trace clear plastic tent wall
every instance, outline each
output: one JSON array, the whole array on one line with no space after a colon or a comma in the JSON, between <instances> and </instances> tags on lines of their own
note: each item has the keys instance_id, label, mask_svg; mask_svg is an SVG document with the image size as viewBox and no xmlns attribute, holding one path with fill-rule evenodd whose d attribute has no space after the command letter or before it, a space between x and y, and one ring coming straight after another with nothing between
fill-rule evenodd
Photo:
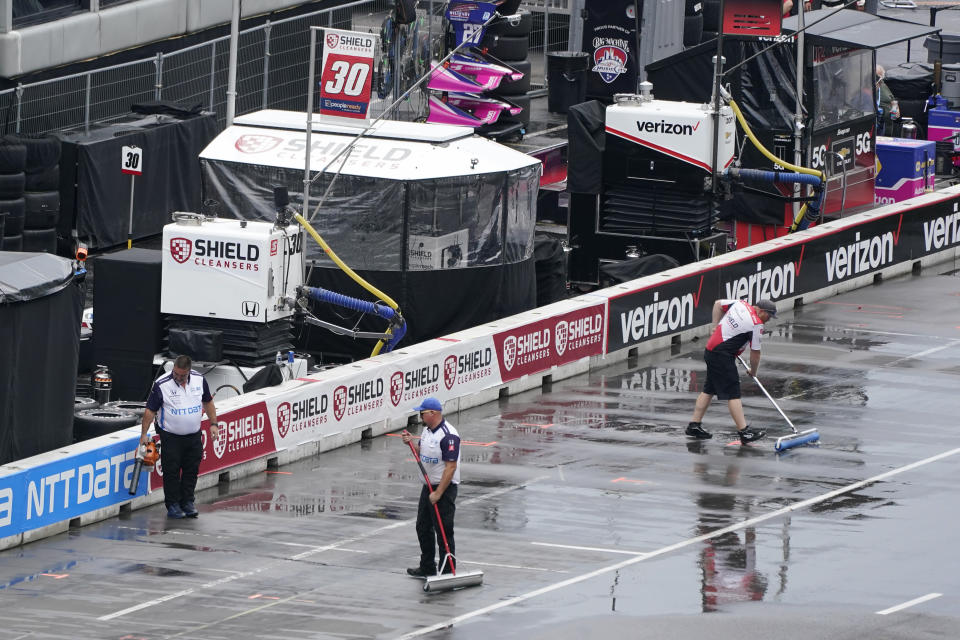
<instances>
[{"instance_id":1,"label":"clear plastic tent wall","mask_svg":"<svg viewBox=\"0 0 960 640\"><path fill-rule=\"evenodd\" d=\"M540 166L535 164L507 171L414 180L403 180L340 174L329 189L333 174L322 174L311 184L311 207L306 217L331 248L353 269L390 271L446 269L511 264L528 260L532 256ZM302 209L303 171L281 167L208 159L202 159L204 213L242 219L274 221L276 214L273 203L273 186L287 186L293 206ZM322 266L332 264L315 242L307 241L307 257ZM323 207L315 208L323 196Z\"/></svg>"}]
</instances>

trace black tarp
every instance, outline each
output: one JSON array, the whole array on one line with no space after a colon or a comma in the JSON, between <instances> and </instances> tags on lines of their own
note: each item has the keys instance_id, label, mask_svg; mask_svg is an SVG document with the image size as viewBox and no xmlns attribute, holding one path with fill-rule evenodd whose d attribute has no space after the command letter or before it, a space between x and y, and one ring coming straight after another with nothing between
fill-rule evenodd
<instances>
[{"instance_id":1,"label":"black tarp","mask_svg":"<svg viewBox=\"0 0 960 640\"><path fill-rule=\"evenodd\" d=\"M61 213L57 231L61 237L70 237L71 230L76 229L79 236L92 250L120 245L126 241L129 223L131 176L121 173L121 151L124 146L136 146L142 149L143 173L135 178L134 197L133 238L137 239L160 233L174 211L199 211L201 206L199 154L218 132L215 114L206 113L182 118L169 115L131 115L121 120L92 126L89 131L79 129L56 132L63 144L61 163Z\"/></svg>"},{"instance_id":2,"label":"black tarp","mask_svg":"<svg viewBox=\"0 0 960 640\"><path fill-rule=\"evenodd\" d=\"M69 261L49 254L0 252L0 388L0 465L68 445L72 442L74 401L83 296Z\"/></svg>"},{"instance_id":3,"label":"black tarp","mask_svg":"<svg viewBox=\"0 0 960 640\"><path fill-rule=\"evenodd\" d=\"M809 46L829 46L871 49L875 49L941 32L941 28L884 17L860 11L837 10L829 8L804 13L804 39ZM782 20L782 32L786 35L795 33L798 29L799 19L796 15Z\"/></svg>"},{"instance_id":4,"label":"black tarp","mask_svg":"<svg viewBox=\"0 0 960 640\"><path fill-rule=\"evenodd\" d=\"M603 286L610 286L623 283L679 266L679 262L671 256L660 254L654 254L610 263L605 263L600 266L601 282Z\"/></svg>"},{"instance_id":5,"label":"black tarp","mask_svg":"<svg viewBox=\"0 0 960 640\"><path fill-rule=\"evenodd\" d=\"M776 150L775 136L791 136L796 105L796 65L794 49L791 45L771 49L754 58L724 78L752 130L769 150ZM653 85L653 92L656 99L708 103L711 97L714 71L712 59L716 54L716 40L691 48L647 66L647 78ZM721 217L766 224L782 224L784 217L783 201L752 193L736 192L732 199L721 202ZM723 41L727 69L746 61L768 45L755 40L728 38ZM745 144L740 155L744 167L768 168L769 162L752 144ZM766 187L772 197L780 194L771 187Z\"/></svg>"},{"instance_id":6,"label":"black tarp","mask_svg":"<svg viewBox=\"0 0 960 640\"><path fill-rule=\"evenodd\" d=\"M535 262L532 258L518 263L476 268L402 272L390 271L371 272L355 270L360 276L382 291L388 292L408 320L408 330L400 346L412 344L476 326L534 308L537 299ZM337 353L354 360L371 355L375 341L335 335L325 329L307 326L294 338L298 348L313 352L321 352L335 359ZM339 307L315 304L313 308L320 319L350 328L356 327L362 331L383 332L388 324L379 318L352 313ZM308 284L365 300L370 300L370 294L338 269L318 268L312 271Z\"/></svg>"},{"instance_id":7,"label":"black tarp","mask_svg":"<svg viewBox=\"0 0 960 640\"><path fill-rule=\"evenodd\" d=\"M796 64L793 46L782 46L768 50L724 77L724 85L729 84L732 96L737 102L751 127L757 133L773 131L791 133L795 110ZM653 84L655 99L705 103L711 100L714 70L712 60L716 53L716 41L709 41L646 66L648 80ZM755 55L769 43L726 37L724 44L725 69L729 69Z\"/></svg>"},{"instance_id":8,"label":"black tarp","mask_svg":"<svg viewBox=\"0 0 960 640\"><path fill-rule=\"evenodd\" d=\"M606 106L600 101L589 101L571 107L568 112L568 163L567 190L572 193L595 194L601 193L603 188L603 160L605 144L605 116Z\"/></svg>"},{"instance_id":9,"label":"black tarp","mask_svg":"<svg viewBox=\"0 0 960 640\"><path fill-rule=\"evenodd\" d=\"M566 287L566 254L559 239L545 234L536 234L535 239L535 248L534 252L536 273L536 294L537 308L569 297Z\"/></svg>"}]
</instances>

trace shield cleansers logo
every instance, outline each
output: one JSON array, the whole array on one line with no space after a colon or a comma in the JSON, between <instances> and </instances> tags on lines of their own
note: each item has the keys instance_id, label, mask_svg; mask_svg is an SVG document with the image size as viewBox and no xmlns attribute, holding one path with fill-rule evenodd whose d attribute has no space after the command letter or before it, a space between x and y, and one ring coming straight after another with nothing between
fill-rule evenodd
<instances>
[{"instance_id":1,"label":"shield cleansers logo","mask_svg":"<svg viewBox=\"0 0 960 640\"><path fill-rule=\"evenodd\" d=\"M451 390L456 380L457 366L457 357L453 355L446 357L444 364L443 370L444 376L444 383L448 391Z\"/></svg>"},{"instance_id":2,"label":"shield cleansers logo","mask_svg":"<svg viewBox=\"0 0 960 640\"><path fill-rule=\"evenodd\" d=\"M282 402L277 408L277 420L278 432L281 438L287 437L286 436L289 431L291 420L291 406L289 402Z\"/></svg>"},{"instance_id":3,"label":"shield cleansers logo","mask_svg":"<svg viewBox=\"0 0 960 640\"><path fill-rule=\"evenodd\" d=\"M212 447L215 454L218 459L222 459L227 446L229 435L229 429L221 429L218 438L212 440ZM203 437L207 437L205 433Z\"/></svg>"},{"instance_id":4,"label":"shield cleansers logo","mask_svg":"<svg viewBox=\"0 0 960 640\"><path fill-rule=\"evenodd\" d=\"M189 259L192 253L192 241L186 238L179 237L175 238L171 238L169 247L172 258L178 263L183 264Z\"/></svg>"},{"instance_id":5,"label":"shield cleansers logo","mask_svg":"<svg viewBox=\"0 0 960 640\"><path fill-rule=\"evenodd\" d=\"M243 134L235 141L235 148L242 153L249 154L263 153L272 149L279 145L283 140L277 137L257 134Z\"/></svg>"},{"instance_id":6,"label":"shield cleansers logo","mask_svg":"<svg viewBox=\"0 0 960 640\"><path fill-rule=\"evenodd\" d=\"M326 44L331 48L336 48L339 42L339 34L334 33L326 34Z\"/></svg>"},{"instance_id":7,"label":"shield cleansers logo","mask_svg":"<svg viewBox=\"0 0 960 640\"><path fill-rule=\"evenodd\" d=\"M345 412L347 401L347 390L345 386L338 386L333 393L333 403L334 415L337 421L340 421L343 417Z\"/></svg>"},{"instance_id":8,"label":"shield cleansers logo","mask_svg":"<svg viewBox=\"0 0 960 640\"><path fill-rule=\"evenodd\" d=\"M503 347L503 364L507 371L511 371L514 365L517 353L517 341L515 336L509 336L504 340Z\"/></svg>"},{"instance_id":9,"label":"shield cleansers logo","mask_svg":"<svg viewBox=\"0 0 960 640\"><path fill-rule=\"evenodd\" d=\"M555 349L558 356L562 356L566 349L568 334L568 322L561 320L555 326Z\"/></svg>"},{"instance_id":10,"label":"shield cleansers logo","mask_svg":"<svg viewBox=\"0 0 960 640\"><path fill-rule=\"evenodd\" d=\"M404 389L404 375L402 371L397 371L391 375L390 382L390 400L394 406L398 406L402 398L402 394Z\"/></svg>"},{"instance_id":11,"label":"shield cleansers logo","mask_svg":"<svg viewBox=\"0 0 960 640\"><path fill-rule=\"evenodd\" d=\"M614 46L607 45L597 48L594 54L594 58L595 64L592 70L600 75L601 78L608 84L614 82L618 77L626 72L627 53L621 48Z\"/></svg>"}]
</instances>

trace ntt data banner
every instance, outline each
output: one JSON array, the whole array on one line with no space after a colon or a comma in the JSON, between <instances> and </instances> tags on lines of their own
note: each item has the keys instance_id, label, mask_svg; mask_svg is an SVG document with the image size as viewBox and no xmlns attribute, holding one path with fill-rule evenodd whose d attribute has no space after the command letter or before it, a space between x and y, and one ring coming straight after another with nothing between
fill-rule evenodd
<instances>
[{"instance_id":1,"label":"ntt data banner","mask_svg":"<svg viewBox=\"0 0 960 640\"><path fill-rule=\"evenodd\" d=\"M132 475L137 438L134 434L129 438L95 450L69 456L16 473L0 477L0 539L80 516L85 513L128 501L133 497L127 492ZM146 495L147 482L139 482L137 496Z\"/></svg>"},{"instance_id":2,"label":"ntt data banner","mask_svg":"<svg viewBox=\"0 0 960 640\"><path fill-rule=\"evenodd\" d=\"M777 300L790 298L869 274L899 263L916 260L960 244L960 216L957 195L939 201L893 211L888 215L845 226L831 232L752 256L747 260L727 264L611 298L607 330L607 351L611 352L661 336L709 323L713 302L718 298L745 299L752 303L763 298Z\"/></svg>"}]
</instances>

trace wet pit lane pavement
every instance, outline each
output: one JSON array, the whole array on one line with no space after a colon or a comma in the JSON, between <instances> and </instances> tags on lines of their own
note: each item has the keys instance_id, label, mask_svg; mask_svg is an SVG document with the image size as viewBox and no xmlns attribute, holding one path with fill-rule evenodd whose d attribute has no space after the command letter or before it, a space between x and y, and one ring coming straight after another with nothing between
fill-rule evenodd
<instances>
[{"instance_id":1,"label":"wet pit lane pavement","mask_svg":"<svg viewBox=\"0 0 960 640\"><path fill-rule=\"evenodd\" d=\"M960 276L941 270L890 281L780 314L765 341L759 377L800 429L819 428L822 443L776 455L772 437L748 448L735 444L727 408L715 401L703 423L715 439L689 442L682 434L703 379L702 339L475 409L448 417L465 439L456 536L462 568L484 570L484 586L428 595L404 570L418 561L414 522L420 480L416 465L398 436L380 437L201 493L199 520L171 522L159 505L0 553L0 640L62 638L160 639L317 638L704 638L955 638L960 636L960 578L955 550L960 519L958 426L960 367ZM745 377L743 384L747 419L777 436L789 431L766 397Z\"/></svg>"}]
</instances>

